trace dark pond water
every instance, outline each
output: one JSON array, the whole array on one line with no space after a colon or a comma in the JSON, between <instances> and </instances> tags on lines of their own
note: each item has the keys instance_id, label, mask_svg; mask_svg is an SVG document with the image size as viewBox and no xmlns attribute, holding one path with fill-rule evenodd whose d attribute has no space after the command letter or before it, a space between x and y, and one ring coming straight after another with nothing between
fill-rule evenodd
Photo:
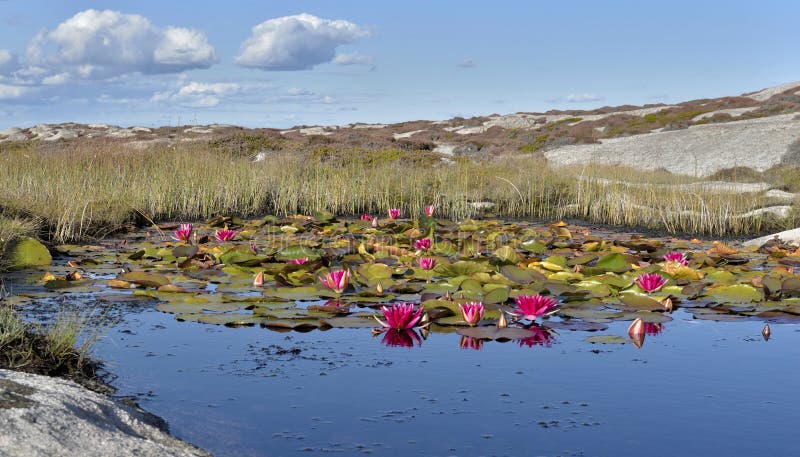
<instances>
[{"instance_id":1,"label":"dark pond water","mask_svg":"<svg viewBox=\"0 0 800 457\"><path fill-rule=\"evenodd\" d=\"M766 342L760 337L762 322L717 322L694 319L678 310L659 336L648 336L641 350L632 345L590 344L583 340L592 333L562 331L550 347L488 342L479 350L459 348L459 335L432 333L418 348L388 347L366 329L281 333L255 327L234 328L176 321L172 316L149 309L128 314L123 322L109 330L95 352L115 375L119 395L136 397L143 407L167 420L174 434L222 456L268 456L328 454L430 455L655 456L666 455L797 455L796 429L800 413L797 391L800 354L800 325L772 325L772 338ZM606 334L625 335L626 323L612 323Z\"/></svg>"}]
</instances>

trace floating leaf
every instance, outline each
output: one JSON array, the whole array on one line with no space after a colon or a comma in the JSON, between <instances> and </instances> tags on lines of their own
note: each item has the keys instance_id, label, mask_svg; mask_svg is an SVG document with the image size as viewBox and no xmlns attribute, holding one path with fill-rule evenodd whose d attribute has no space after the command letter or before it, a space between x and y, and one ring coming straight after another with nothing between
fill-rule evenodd
<instances>
[{"instance_id":1,"label":"floating leaf","mask_svg":"<svg viewBox=\"0 0 800 457\"><path fill-rule=\"evenodd\" d=\"M655 311L656 310L663 310L664 308L661 302L647 295L635 293L625 293L620 295L620 299L624 305L630 308L641 310Z\"/></svg>"},{"instance_id":2,"label":"floating leaf","mask_svg":"<svg viewBox=\"0 0 800 457\"><path fill-rule=\"evenodd\" d=\"M744 284L735 284L737 285L724 286L715 288L706 293L719 303L744 303L761 301L763 297L761 293L752 286Z\"/></svg>"},{"instance_id":3,"label":"floating leaf","mask_svg":"<svg viewBox=\"0 0 800 457\"><path fill-rule=\"evenodd\" d=\"M514 264L520 262L521 258L512 247L508 246L503 246L493 252L493 256L502 263L507 264Z\"/></svg>"},{"instance_id":4,"label":"floating leaf","mask_svg":"<svg viewBox=\"0 0 800 457\"><path fill-rule=\"evenodd\" d=\"M585 338L584 341L593 344L627 344L629 341L629 339L621 336L615 335L598 335Z\"/></svg>"},{"instance_id":5,"label":"floating leaf","mask_svg":"<svg viewBox=\"0 0 800 457\"><path fill-rule=\"evenodd\" d=\"M629 260L622 254L618 253L611 253L604 256L598 260L595 266L609 272L620 273L632 270Z\"/></svg>"},{"instance_id":6,"label":"floating leaf","mask_svg":"<svg viewBox=\"0 0 800 457\"><path fill-rule=\"evenodd\" d=\"M122 274L118 279L141 285L147 287L151 287L156 288L170 283L169 279L162 275L158 274L139 271L133 271Z\"/></svg>"},{"instance_id":7,"label":"floating leaf","mask_svg":"<svg viewBox=\"0 0 800 457\"><path fill-rule=\"evenodd\" d=\"M526 329L511 327L499 328L495 326L484 326L480 327L474 327L459 329L456 333L466 336L483 340L497 340L504 341L522 339L532 337L537 335L537 333Z\"/></svg>"}]
</instances>

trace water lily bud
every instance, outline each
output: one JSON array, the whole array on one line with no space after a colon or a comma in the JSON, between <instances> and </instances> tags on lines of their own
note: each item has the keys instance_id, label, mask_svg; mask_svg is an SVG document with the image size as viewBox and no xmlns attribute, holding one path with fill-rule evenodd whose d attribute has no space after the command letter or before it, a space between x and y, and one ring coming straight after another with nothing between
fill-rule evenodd
<instances>
[{"instance_id":1,"label":"water lily bud","mask_svg":"<svg viewBox=\"0 0 800 457\"><path fill-rule=\"evenodd\" d=\"M506 328L508 324L505 315L505 314L501 309L500 314L500 316L497 323L497 327L500 328Z\"/></svg>"},{"instance_id":2,"label":"water lily bud","mask_svg":"<svg viewBox=\"0 0 800 457\"><path fill-rule=\"evenodd\" d=\"M264 271L259 271L261 272L257 273L254 279L253 284L254 287L258 287L263 286L264 282Z\"/></svg>"},{"instance_id":3,"label":"water lily bud","mask_svg":"<svg viewBox=\"0 0 800 457\"><path fill-rule=\"evenodd\" d=\"M673 303L670 297L666 297L665 299L661 301L662 306L664 307L665 311L669 313L673 312Z\"/></svg>"},{"instance_id":4,"label":"water lily bud","mask_svg":"<svg viewBox=\"0 0 800 457\"><path fill-rule=\"evenodd\" d=\"M762 336L766 342L767 341L768 341L771 335L771 330L768 324L765 324L762 330Z\"/></svg>"}]
</instances>

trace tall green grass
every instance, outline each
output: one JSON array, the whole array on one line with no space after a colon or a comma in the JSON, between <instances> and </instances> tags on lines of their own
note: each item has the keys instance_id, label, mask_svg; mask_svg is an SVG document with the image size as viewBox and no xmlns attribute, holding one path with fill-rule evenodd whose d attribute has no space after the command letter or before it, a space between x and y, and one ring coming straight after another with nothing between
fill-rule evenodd
<instances>
[{"instance_id":1,"label":"tall green grass","mask_svg":"<svg viewBox=\"0 0 800 457\"><path fill-rule=\"evenodd\" d=\"M385 214L389 208L400 207L405 215L420 214L425 205L436 204L438 216L456 219L476 216L481 212L471 203L488 201L497 205L490 211L498 217L555 219L576 217L603 224L633 226L710 235L748 234L766 229L769 219L731 217L762 206L764 198L755 194L686 192L668 184L693 182L691 178L677 178L669 174L608 167L549 168L544 160L528 156L482 161L459 159L448 165L418 151L335 151L327 155L311 151L280 151L269 154L264 161L252 163L245 157L222 152L205 142L180 143L176 146L136 149L115 142L69 142L56 147L17 148L0 153L0 208L4 214L40 218L46 237L59 243L104 235L142 215L157 220L196 220L221 215L259 216L266 214L286 215L324 210L343 215ZM644 184L644 186L608 185L595 182L596 176Z\"/></svg>"}]
</instances>

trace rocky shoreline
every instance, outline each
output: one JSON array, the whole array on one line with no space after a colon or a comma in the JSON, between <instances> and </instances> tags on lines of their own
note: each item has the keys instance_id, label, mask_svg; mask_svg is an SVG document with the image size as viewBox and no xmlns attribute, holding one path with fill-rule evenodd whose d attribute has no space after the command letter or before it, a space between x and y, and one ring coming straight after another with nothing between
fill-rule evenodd
<instances>
[{"instance_id":1,"label":"rocky shoreline","mask_svg":"<svg viewBox=\"0 0 800 457\"><path fill-rule=\"evenodd\" d=\"M142 457L210 457L210 453L182 441L170 435L166 423L161 419L140 409L87 389L67 380L8 370L0 370L0 426L4 432L0 434L0 455L100 457L134 455Z\"/></svg>"}]
</instances>

